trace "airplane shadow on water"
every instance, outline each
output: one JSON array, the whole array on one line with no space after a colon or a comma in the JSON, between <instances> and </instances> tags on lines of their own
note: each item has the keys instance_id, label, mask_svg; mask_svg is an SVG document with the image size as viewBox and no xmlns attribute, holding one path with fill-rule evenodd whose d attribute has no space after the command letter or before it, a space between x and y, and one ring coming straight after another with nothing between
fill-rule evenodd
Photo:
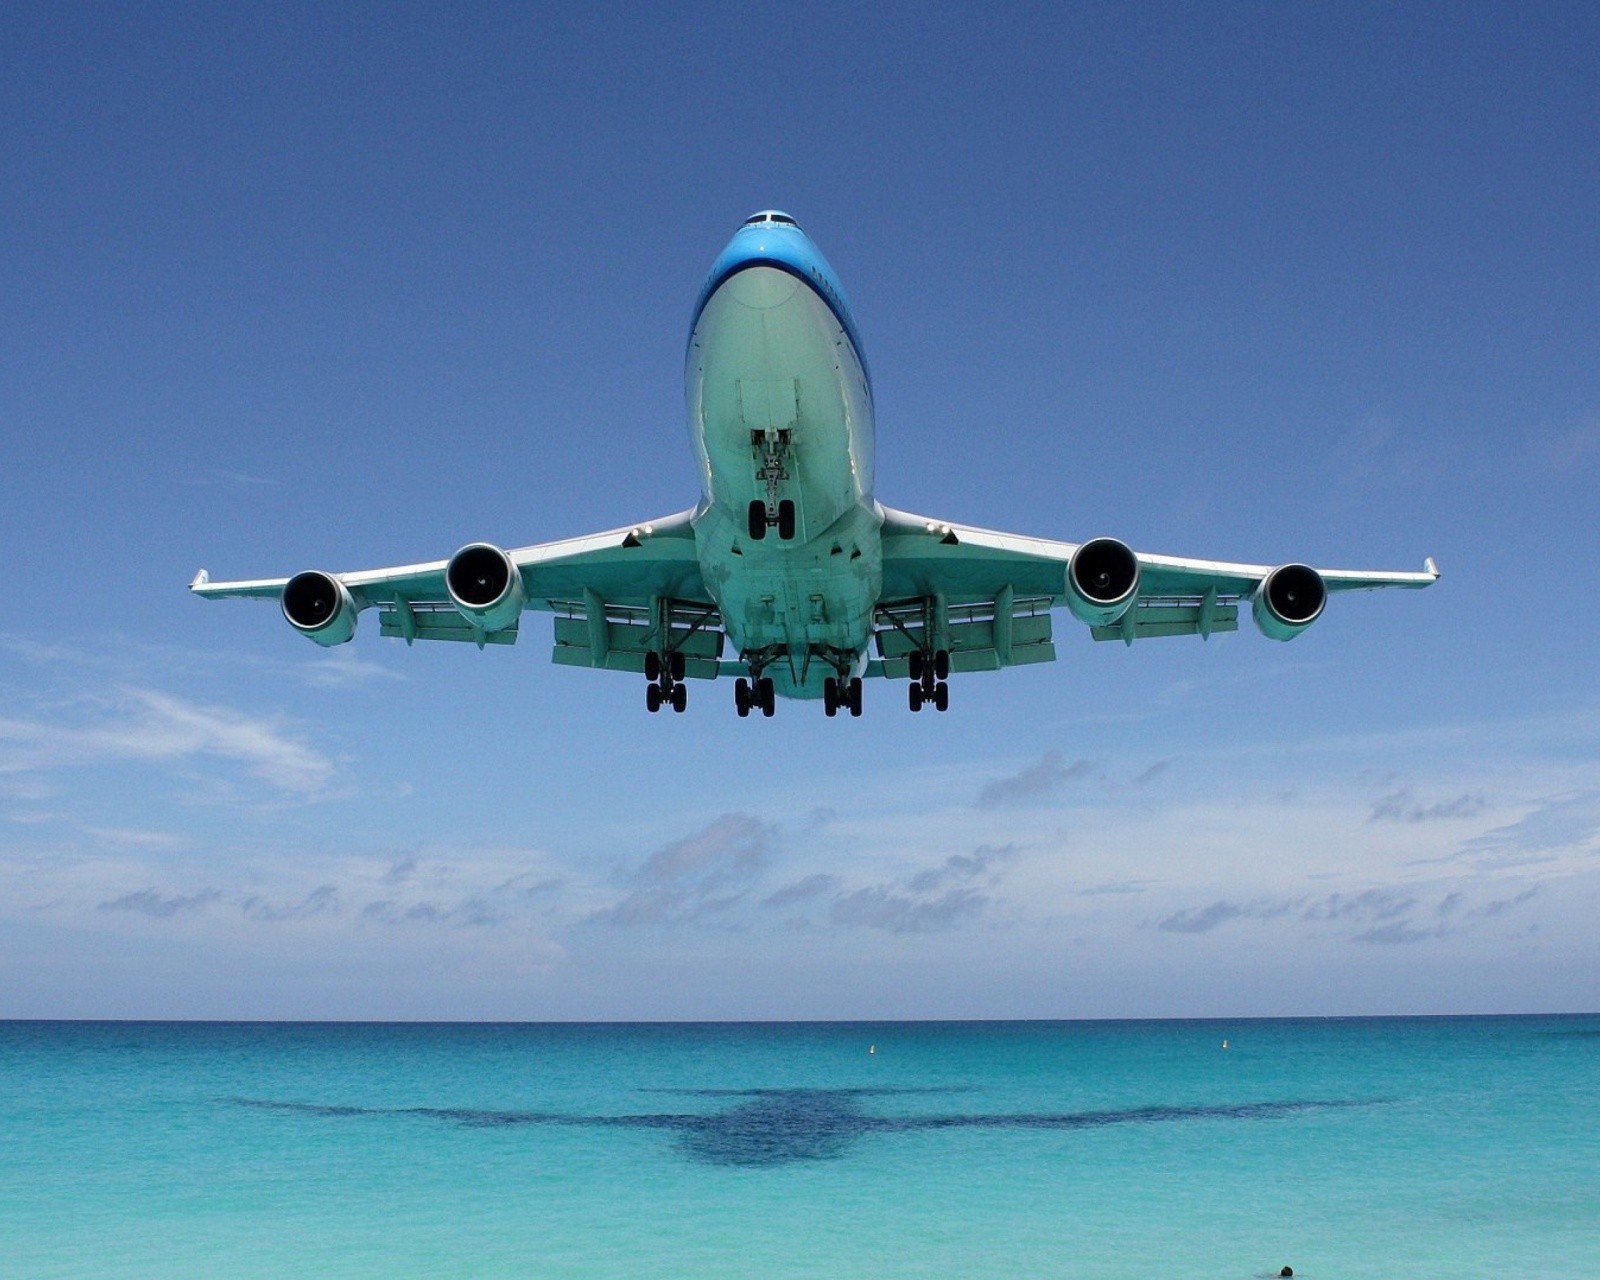
<instances>
[{"instance_id":1,"label":"airplane shadow on water","mask_svg":"<svg viewBox=\"0 0 1600 1280\"><path fill-rule=\"evenodd\" d=\"M1054 1113L950 1113L900 1116L872 1114L862 1104L869 1098L964 1092L958 1089L788 1088L735 1090L721 1089L652 1091L687 1097L728 1100L729 1105L718 1111L595 1115L459 1108L375 1108L239 1098L220 1099L227 1104L327 1118L415 1117L477 1128L501 1128L539 1125L661 1130L673 1134L680 1152L696 1162L738 1168L769 1168L797 1162L839 1159L864 1136L950 1129L1069 1130L1191 1120L1247 1120L1280 1117L1308 1111L1376 1105L1386 1100L1293 1100L1193 1106L1150 1106L1124 1109Z\"/></svg>"}]
</instances>

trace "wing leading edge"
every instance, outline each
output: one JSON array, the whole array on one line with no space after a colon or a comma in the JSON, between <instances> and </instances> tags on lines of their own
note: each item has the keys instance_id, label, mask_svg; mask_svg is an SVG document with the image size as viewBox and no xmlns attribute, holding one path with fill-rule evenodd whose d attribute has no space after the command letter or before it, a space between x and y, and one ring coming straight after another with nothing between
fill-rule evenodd
<instances>
[{"instance_id":1,"label":"wing leading edge","mask_svg":"<svg viewBox=\"0 0 1600 1280\"><path fill-rule=\"evenodd\" d=\"M203 569L189 585L192 592L206 598L270 598L280 600L292 625L314 640L330 646L351 638L358 614L377 607L383 635L404 638L470 641L479 645L515 643L523 608L564 614L579 627L566 629L568 640L581 632L584 665L643 670L643 649L633 644L660 626L688 626L714 608L703 584L691 524L693 509L651 522L503 552L486 544L471 544L449 559L371 570L213 583ZM476 550L491 581L477 580L493 598L472 599L473 584L466 584L467 608L451 589L465 582L451 567ZM560 655L562 626L558 620L558 661L572 661ZM509 567L493 578L496 562Z\"/></svg>"},{"instance_id":2,"label":"wing leading edge","mask_svg":"<svg viewBox=\"0 0 1600 1280\"><path fill-rule=\"evenodd\" d=\"M1096 640L1124 640L1236 630L1239 605L1249 606L1261 631L1275 639L1290 639L1319 616L1327 593L1388 588L1424 588L1440 577L1432 558L1420 572L1379 572L1238 563L1137 553L1108 538L1077 544L1027 537L936 520L883 507L884 609L893 616L900 602L933 602L928 625L937 625L940 610L951 619L943 628L952 641L964 621L985 622L995 650L1014 619L1064 607L1089 626ZM1106 573L1106 593L1097 595L1094 578L1081 557L1096 557ZM1007 665L1003 652L981 666ZM957 640L950 656L955 670L967 665L957 662ZM882 656L889 660L893 646L879 645Z\"/></svg>"}]
</instances>

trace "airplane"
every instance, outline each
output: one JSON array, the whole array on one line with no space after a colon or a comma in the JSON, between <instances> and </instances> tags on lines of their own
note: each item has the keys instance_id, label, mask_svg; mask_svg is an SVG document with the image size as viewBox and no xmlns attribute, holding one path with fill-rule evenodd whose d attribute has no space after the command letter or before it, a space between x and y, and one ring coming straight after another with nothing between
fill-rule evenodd
<instances>
[{"instance_id":1,"label":"airplane","mask_svg":"<svg viewBox=\"0 0 1600 1280\"><path fill-rule=\"evenodd\" d=\"M190 586L201 597L275 597L291 627L323 647L349 642L361 613L376 607L382 636L502 645L516 642L525 610L554 614L554 662L644 675L647 710L686 710L688 680L732 677L736 714L773 716L777 698L822 700L826 716L862 715L864 679L907 680L909 709L948 710L950 675L1054 661L1052 612L1063 607L1100 642L1235 631L1242 606L1267 638L1290 641L1319 618L1332 591L1428 587L1440 576L1432 558L1421 572L1372 572L1221 562L1141 553L1112 536L1072 543L1008 534L895 510L874 498L874 400L861 338L840 280L808 235L784 211L766 210L746 219L715 261L693 310L686 354L686 399L702 497L688 511L600 533L514 549L473 541L444 560L355 572L305 571L286 578L213 583L202 569Z\"/></svg>"}]
</instances>

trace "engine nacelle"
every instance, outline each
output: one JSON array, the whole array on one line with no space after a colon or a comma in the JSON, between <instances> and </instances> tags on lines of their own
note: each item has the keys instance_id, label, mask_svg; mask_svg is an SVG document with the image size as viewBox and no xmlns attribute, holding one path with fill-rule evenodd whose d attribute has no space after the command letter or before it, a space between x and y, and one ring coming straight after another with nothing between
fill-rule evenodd
<instances>
[{"instance_id":1,"label":"engine nacelle","mask_svg":"<svg viewBox=\"0 0 1600 1280\"><path fill-rule=\"evenodd\" d=\"M1091 626L1106 626L1117 622L1134 603L1138 593L1140 574L1138 558L1127 545L1113 538L1096 538L1079 546L1069 561L1065 577L1065 594L1068 607L1079 620Z\"/></svg>"},{"instance_id":2,"label":"engine nacelle","mask_svg":"<svg viewBox=\"0 0 1600 1280\"><path fill-rule=\"evenodd\" d=\"M295 629L319 645L329 647L348 642L355 634L358 610L347 588L336 577L320 571L306 571L291 577L285 586L280 601L284 616Z\"/></svg>"},{"instance_id":3,"label":"engine nacelle","mask_svg":"<svg viewBox=\"0 0 1600 1280\"><path fill-rule=\"evenodd\" d=\"M487 632L497 632L515 623L523 610L525 599L520 572L505 551L488 543L473 543L462 548L451 557L445 572L446 590L454 606L473 625Z\"/></svg>"},{"instance_id":4,"label":"engine nacelle","mask_svg":"<svg viewBox=\"0 0 1600 1280\"><path fill-rule=\"evenodd\" d=\"M1254 620L1261 633L1271 639L1285 641L1293 639L1320 616L1327 600L1327 589L1321 577L1314 569L1302 564L1289 564L1274 569L1264 578L1254 594L1252 608Z\"/></svg>"}]
</instances>

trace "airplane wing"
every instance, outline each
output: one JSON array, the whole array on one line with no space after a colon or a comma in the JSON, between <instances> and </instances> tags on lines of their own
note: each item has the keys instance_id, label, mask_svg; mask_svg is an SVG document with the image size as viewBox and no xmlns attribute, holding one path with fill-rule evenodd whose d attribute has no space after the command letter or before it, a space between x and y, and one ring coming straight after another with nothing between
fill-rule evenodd
<instances>
[{"instance_id":1,"label":"airplane wing","mask_svg":"<svg viewBox=\"0 0 1600 1280\"><path fill-rule=\"evenodd\" d=\"M1111 538L1077 544L1027 537L945 522L883 507L883 590L879 611L878 648L885 676L903 675L913 649L948 648L952 670L978 670L1054 659L1049 612L1063 606L1089 626L1094 639L1132 641L1145 638L1237 630L1239 605L1248 607L1264 635L1290 640L1319 616L1329 592L1385 588L1423 588L1440 576L1431 558L1421 572L1375 572L1222 562L1134 552ZM930 628L940 639L926 640Z\"/></svg>"},{"instance_id":2,"label":"airplane wing","mask_svg":"<svg viewBox=\"0 0 1600 1280\"><path fill-rule=\"evenodd\" d=\"M467 641L478 645L515 643L523 609L556 613L556 662L643 672L647 653L667 646L685 654L688 676L715 677L722 644L718 612L702 582L689 510L660 520L581 537L504 551L485 543L470 544L448 559L382 569L335 573L313 571L284 578L215 582L201 569L189 588L202 598L278 598L289 623L318 643L331 646L352 639L359 614L376 607L382 635L405 639ZM670 646L661 645L663 628L673 633Z\"/></svg>"}]
</instances>

